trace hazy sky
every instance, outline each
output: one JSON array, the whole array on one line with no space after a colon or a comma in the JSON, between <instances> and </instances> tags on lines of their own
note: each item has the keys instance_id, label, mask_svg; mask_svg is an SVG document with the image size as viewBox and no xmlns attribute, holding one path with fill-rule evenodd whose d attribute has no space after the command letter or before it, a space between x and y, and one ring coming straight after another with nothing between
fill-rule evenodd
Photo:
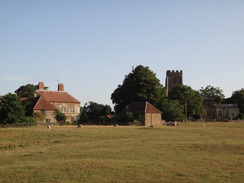
<instances>
[{"instance_id":1,"label":"hazy sky","mask_svg":"<svg viewBox=\"0 0 244 183\"><path fill-rule=\"evenodd\" d=\"M230 97L233 91L244 88L244 0L238 0L112 0L20 0L0 0L0 95L4 95L9 92L14 93L20 86L28 84L37 84L42 80L50 90L57 90L58 82L63 83L66 91L79 100L82 106L89 101L111 105L110 95L123 82L124 76L131 72L133 66L142 65L147 66L155 73L161 84L165 85L166 70L183 70L184 84L188 85L197 90L208 85L222 88L226 97Z\"/></svg>"}]
</instances>

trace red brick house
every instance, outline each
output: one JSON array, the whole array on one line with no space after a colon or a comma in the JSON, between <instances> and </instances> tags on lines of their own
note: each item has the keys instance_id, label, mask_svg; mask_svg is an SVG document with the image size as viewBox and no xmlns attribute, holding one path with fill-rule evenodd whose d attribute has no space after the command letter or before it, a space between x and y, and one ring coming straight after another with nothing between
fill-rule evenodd
<instances>
[{"instance_id":1,"label":"red brick house","mask_svg":"<svg viewBox=\"0 0 244 183\"><path fill-rule=\"evenodd\" d=\"M21 100L24 105L28 105L32 113L44 113L46 119L42 120L44 121L39 121L39 123L44 123L53 124L57 123L56 116L56 110L58 110L66 115L67 119L65 120L73 123L79 120L80 108L80 102L68 93L64 91L64 85L62 84L58 84L58 91L50 91L44 90L44 84L43 82L39 82L38 86L38 90L37 90L35 95L36 97L30 99L26 98L22 98Z\"/></svg>"},{"instance_id":2,"label":"red brick house","mask_svg":"<svg viewBox=\"0 0 244 183\"><path fill-rule=\"evenodd\" d=\"M145 102L132 102L128 107L128 111L132 112L133 113L139 112L144 115L145 122L144 120L145 127L146 126L162 126L164 122L162 120L162 112L159 110L154 106L148 102L147 101Z\"/></svg>"},{"instance_id":3,"label":"red brick house","mask_svg":"<svg viewBox=\"0 0 244 183\"><path fill-rule=\"evenodd\" d=\"M62 84L58 84L58 90L56 91L50 91L44 90L44 84L43 82L39 82L38 86L38 90L36 92L36 96L41 96L38 101L37 104L34 109L37 110L44 110L49 113L48 117L46 121L54 121L55 117L51 114L51 112L54 108L58 110L66 115L68 121L72 123L79 120L80 108L80 102L75 98L68 93L64 91L64 85Z\"/></svg>"}]
</instances>

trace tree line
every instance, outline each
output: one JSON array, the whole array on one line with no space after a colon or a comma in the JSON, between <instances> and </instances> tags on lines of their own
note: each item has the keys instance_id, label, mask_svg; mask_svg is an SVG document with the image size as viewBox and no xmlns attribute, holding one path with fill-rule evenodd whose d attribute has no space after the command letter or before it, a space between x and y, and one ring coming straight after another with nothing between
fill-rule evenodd
<instances>
[{"instance_id":1,"label":"tree line","mask_svg":"<svg viewBox=\"0 0 244 183\"><path fill-rule=\"evenodd\" d=\"M209 86L203 87L199 90L195 90L186 85L177 85L166 97L166 89L160 82L155 73L146 66L140 65L132 69L132 70L124 79L122 84L117 87L111 95L111 99L114 106L114 112L109 105L105 105L90 101L81 107L80 119L79 123L96 124L108 124L108 115L115 115L115 120L124 124L128 124L134 121L142 121L142 115L132 113L128 111L128 105L132 102L142 102L147 101L149 102L163 112L162 119L169 121L181 121L189 119L200 119L204 112L203 101L204 98L212 98L216 104L227 103L237 104L240 111L239 118L244 119L244 88L234 91L230 98L224 98L223 90L218 87ZM23 122L24 121L36 121L35 117L30 110L30 106L21 104L20 98L33 98L37 89L37 85L27 84L27 85L19 87L14 94L9 93L2 97L0 104L0 124ZM65 115L58 111L57 110L56 119L60 121L65 121L66 119ZM125 115L117 115L123 113Z\"/></svg>"}]
</instances>

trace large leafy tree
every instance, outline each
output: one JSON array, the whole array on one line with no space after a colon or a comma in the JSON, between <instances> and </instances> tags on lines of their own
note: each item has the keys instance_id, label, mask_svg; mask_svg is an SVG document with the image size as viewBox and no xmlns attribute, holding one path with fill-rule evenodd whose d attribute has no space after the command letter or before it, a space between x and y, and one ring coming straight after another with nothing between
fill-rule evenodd
<instances>
[{"instance_id":1,"label":"large leafy tree","mask_svg":"<svg viewBox=\"0 0 244 183\"><path fill-rule=\"evenodd\" d=\"M87 122L92 122L94 124L101 122L104 118L105 120L105 116L111 114L112 112L111 107L108 105L99 104L95 102L90 102L92 101L85 103L82 113L81 112L80 122L86 123Z\"/></svg>"},{"instance_id":2,"label":"large leafy tree","mask_svg":"<svg viewBox=\"0 0 244 183\"><path fill-rule=\"evenodd\" d=\"M185 113L187 117L193 117L197 119L199 119L201 116L203 112L203 108L202 103L203 99L201 95L198 91L193 90L190 86L182 85L177 85L169 94L169 99L172 100L178 100L178 101L185 109Z\"/></svg>"},{"instance_id":3,"label":"large leafy tree","mask_svg":"<svg viewBox=\"0 0 244 183\"><path fill-rule=\"evenodd\" d=\"M234 91L231 97L225 100L226 103L237 104L240 111L240 113L244 115L244 90L242 87L242 89Z\"/></svg>"},{"instance_id":4,"label":"large leafy tree","mask_svg":"<svg viewBox=\"0 0 244 183\"><path fill-rule=\"evenodd\" d=\"M150 67L145 67L141 65L140 65L135 68L132 69L132 72L127 75L124 80L122 85L119 85L117 89L115 89L113 93L111 95L111 99L114 105L116 106L114 108L116 112L120 112L124 109L126 105L128 105L132 102L136 102L147 101L149 102L160 109L160 107L162 103L166 96L166 93L164 87L160 84L160 80L156 78L156 74L152 72L149 68Z\"/></svg>"},{"instance_id":5,"label":"large leafy tree","mask_svg":"<svg viewBox=\"0 0 244 183\"><path fill-rule=\"evenodd\" d=\"M24 120L25 114L24 107L22 106L20 101L18 97L14 94L13 94L10 93L5 95L0 103L0 123L4 124L9 123L13 123L22 122L23 118Z\"/></svg>"},{"instance_id":6,"label":"large leafy tree","mask_svg":"<svg viewBox=\"0 0 244 183\"><path fill-rule=\"evenodd\" d=\"M162 106L162 109L163 113L162 118L167 121L184 121L186 118L184 114L184 106L180 104L181 103L177 100L165 100Z\"/></svg>"},{"instance_id":7,"label":"large leafy tree","mask_svg":"<svg viewBox=\"0 0 244 183\"><path fill-rule=\"evenodd\" d=\"M215 103L219 104L222 103L225 97L224 93L223 95L223 90L218 87L214 87L209 85L208 86L204 88L202 86L201 89L199 91L203 98L211 98L213 99Z\"/></svg>"},{"instance_id":8,"label":"large leafy tree","mask_svg":"<svg viewBox=\"0 0 244 183\"><path fill-rule=\"evenodd\" d=\"M38 85L28 84L26 85L24 85L18 88L15 92L16 93L18 97L23 98L33 98L35 94L36 90L38 90ZM47 90L48 88L49 87L44 87L44 90Z\"/></svg>"},{"instance_id":9,"label":"large leafy tree","mask_svg":"<svg viewBox=\"0 0 244 183\"><path fill-rule=\"evenodd\" d=\"M32 84L27 84L27 85L19 87L15 92L20 98L33 98L36 90L36 87Z\"/></svg>"}]
</instances>

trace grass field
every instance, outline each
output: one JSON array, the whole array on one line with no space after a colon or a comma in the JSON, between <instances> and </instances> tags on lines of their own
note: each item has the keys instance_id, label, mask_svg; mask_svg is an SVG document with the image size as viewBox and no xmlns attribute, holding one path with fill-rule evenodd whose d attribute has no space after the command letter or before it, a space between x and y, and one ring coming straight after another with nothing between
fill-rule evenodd
<instances>
[{"instance_id":1,"label":"grass field","mask_svg":"<svg viewBox=\"0 0 244 183\"><path fill-rule=\"evenodd\" d=\"M76 126L54 126L50 131L44 126L24 128L0 128L0 182L8 183L19 182L54 182L111 183L144 182L181 183L205 183L209 182L214 183L218 182L227 183L244 182L244 123L205 123L205 127L200 126L204 123L183 123L176 127L159 127L155 128L141 127L120 127L85 126L82 128L76 128Z\"/></svg>"}]
</instances>

